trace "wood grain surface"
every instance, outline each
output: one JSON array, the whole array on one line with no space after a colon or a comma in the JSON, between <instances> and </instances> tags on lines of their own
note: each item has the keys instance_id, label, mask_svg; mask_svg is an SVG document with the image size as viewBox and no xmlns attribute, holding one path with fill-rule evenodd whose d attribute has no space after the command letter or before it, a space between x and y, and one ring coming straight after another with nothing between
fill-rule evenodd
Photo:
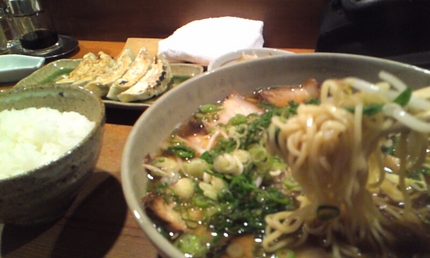
<instances>
[{"instance_id":1,"label":"wood grain surface","mask_svg":"<svg viewBox=\"0 0 430 258\"><path fill-rule=\"evenodd\" d=\"M131 257L157 258L158 254L156 249L144 234L135 221L133 215L127 206L122 191L120 173L122 151L133 124L143 111L135 111L123 109L106 109L106 115L111 117L106 124L101 152L94 173L82 190L64 217L50 224L38 226L24 226L0 225L0 258L34 258L57 257L66 258ZM80 58L87 53L103 51L113 56L118 55L125 46L133 48L144 45L153 53L157 51L157 38L131 38L123 42L79 40L79 50L66 58ZM312 52L312 49L290 48L281 48L295 52ZM0 85L0 90L11 88L13 85Z\"/></svg>"}]
</instances>

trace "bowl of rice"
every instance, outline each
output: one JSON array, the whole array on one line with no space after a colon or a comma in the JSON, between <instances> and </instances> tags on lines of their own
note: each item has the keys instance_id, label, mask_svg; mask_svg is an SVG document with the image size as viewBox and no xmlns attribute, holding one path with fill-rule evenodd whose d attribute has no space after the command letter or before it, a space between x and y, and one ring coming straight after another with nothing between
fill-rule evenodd
<instances>
[{"instance_id":1,"label":"bowl of rice","mask_svg":"<svg viewBox=\"0 0 430 258\"><path fill-rule=\"evenodd\" d=\"M92 174L99 156L105 119L105 112L104 105L100 98L91 92L82 88L74 87L46 85L0 91L0 223L9 224L32 224L47 223L59 218L64 214L73 202L82 186Z\"/></svg>"}]
</instances>

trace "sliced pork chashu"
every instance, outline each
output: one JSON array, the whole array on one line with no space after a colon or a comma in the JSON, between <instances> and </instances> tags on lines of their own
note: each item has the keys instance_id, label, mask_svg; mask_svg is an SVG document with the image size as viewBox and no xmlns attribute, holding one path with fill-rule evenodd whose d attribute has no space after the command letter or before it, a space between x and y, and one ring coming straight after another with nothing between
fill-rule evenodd
<instances>
[{"instance_id":1,"label":"sliced pork chashu","mask_svg":"<svg viewBox=\"0 0 430 258\"><path fill-rule=\"evenodd\" d=\"M259 97L264 100L274 104L279 107L288 106L290 101L293 101L297 103L302 103L309 100L317 98L320 96L320 87L318 83L315 79L311 78L304 82L303 84L295 86L291 86L275 88L262 90L259 94Z\"/></svg>"},{"instance_id":2,"label":"sliced pork chashu","mask_svg":"<svg viewBox=\"0 0 430 258\"><path fill-rule=\"evenodd\" d=\"M151 194L151 195L145 197L144 201L144 205L146 209L156 217L166 223L167 228L175 232L185 232L189 231L186 224L182 218L180 213L172 208L174 207L173 203L166 203L162 197Z\"/></svg>"}]
</instances>

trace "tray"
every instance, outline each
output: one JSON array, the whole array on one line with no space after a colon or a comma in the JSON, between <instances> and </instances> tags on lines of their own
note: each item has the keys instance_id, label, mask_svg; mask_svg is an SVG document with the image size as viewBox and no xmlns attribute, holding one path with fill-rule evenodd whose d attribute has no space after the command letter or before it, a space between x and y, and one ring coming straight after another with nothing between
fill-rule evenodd
<instances>
[{"instance_id":1,"label":"tray","mask_svg":"<svg viewBox=\"0 0 430 258\"><path fill-rule=\"evenodd\" d=\"M51 84L68 74L77 67L81 60L79 59L62 59L49 63L48 65L44 66L18 82L14 87L26 87L34 85ZM169 89L176 87L186 80L203 73L203 67L199 65L183 63L172 63L171 66L173 77L169 85ZM139 109L144 110L155 102L158 97L143 101L126 103L107 99L103 99L105 106L127 109Z\"/></svg>"}]
</instances>

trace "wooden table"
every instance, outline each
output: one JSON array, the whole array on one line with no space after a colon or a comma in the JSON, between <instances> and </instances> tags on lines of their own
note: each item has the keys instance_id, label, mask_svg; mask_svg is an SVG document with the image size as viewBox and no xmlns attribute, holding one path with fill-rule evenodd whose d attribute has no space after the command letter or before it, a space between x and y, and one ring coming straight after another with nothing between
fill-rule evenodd
<instances>
[{"instance_id":1,"label":"wooden table","mask_svg":"<svg viewBox=\"0 0 430 258\"><path fill-rule=\"evenodd\" d=\"M128 209L123 196L120 179L120 164L123 146L132 127L122 125L106 124L102 148L95 172L88 182L81 191L76 200L65 216L57 222L47 225L32 227L22 227L5 225L2 230L1 237L1 245L0 249L2 258L15 257L71 257L75 258L92 257L140 257L157 258L157 252L135 222L131 213Z\"/></svg>"},{"instance_id":2,"label":"wooden table","mask_svg":"<svg viewBox=\"0 0 430 258\"><path fill-rule=\"evenodd\" d=\"M65 257L82 258L89 257L93 258L102 257L135 257L154 258L158 256L157 251L136 223L132 214L127 207L122 191L120 177L120 167L122 152L124 145L132 126L112 123L108 122L105 126L105 130L101 153L94 174L83 188L76 200L63 218L51 224L41 226L25 227L6 225L0 225L0 258L19 257ZM117 56L128 42L79 41L80 50L66 58L81 58L85 53L103 51L113 56ZM140 43L145 44L150 51L156 51L158 39L140 39ZM108 117L113 111L123 116L130 111L122 110L106 110ZM304 49L286 49L295 52L312 52L312 50ZM0 85L0 89L10 87L13 85Z\"/></svg>"}]
</instances>

